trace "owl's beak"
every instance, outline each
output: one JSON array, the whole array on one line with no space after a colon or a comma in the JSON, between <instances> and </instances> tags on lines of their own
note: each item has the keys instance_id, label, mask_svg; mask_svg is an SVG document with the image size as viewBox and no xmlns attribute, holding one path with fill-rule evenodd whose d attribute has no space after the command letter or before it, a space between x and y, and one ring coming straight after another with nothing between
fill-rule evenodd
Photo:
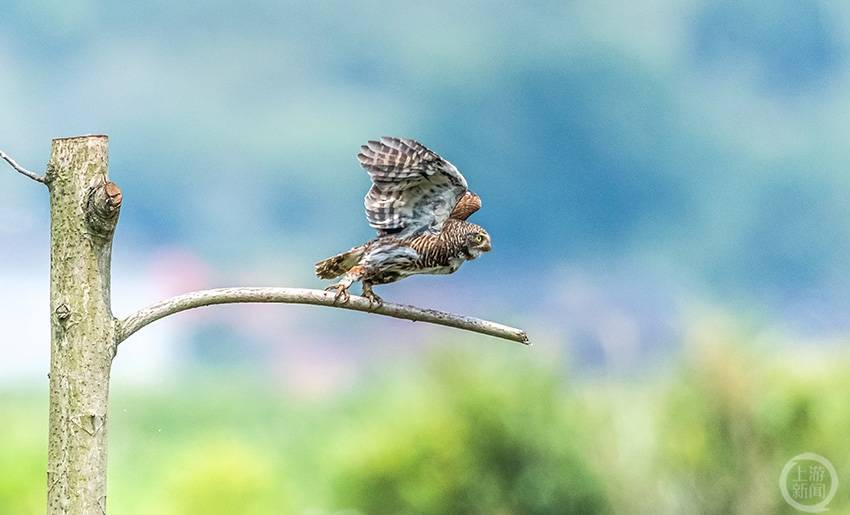
<instances>
[{"instance_id":1,"label":"owl's beak","mask_svg":"<svg viewBox=\"0 0 850 515\"><path fill-rule=\"evenodd\" d=\"M484 252L488 252L492 250L492 246L491 239L490 240L489 236L480 249Z\"/></svg>"}]
</instances>

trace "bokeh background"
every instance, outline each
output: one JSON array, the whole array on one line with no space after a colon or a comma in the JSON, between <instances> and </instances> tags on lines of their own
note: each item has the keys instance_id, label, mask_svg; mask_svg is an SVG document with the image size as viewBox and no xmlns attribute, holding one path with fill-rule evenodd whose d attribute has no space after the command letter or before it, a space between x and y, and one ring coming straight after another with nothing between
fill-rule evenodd
<instances>
[{"instance_id":1,"label":"bokeh background","mask_svg":"<svg viewBox=\"0 0 850 515\"><path fill-rule=\"evenodd\" d=\"M531 348L447 329L324 308L289 306L227 306L195 311L152 324L122 346L115 364L110 415L109 508L119 514L310 513L789 513L776 482L785 463L800 452L817 452L833 462L842 481L850 482L850 347L850 172L850 7L840 2L794 0L459 2L125 2L6 0L0 3L0 147L30 169L44 170L51 138L89 133L109 134L111 175L126 194L114 247L113 296L117 315L187 289L234 285L322 287L312 275L312 263L372 237L361 210L369 179L353 158L362 142L383 135L414 136L455 163L485 202L474 218L493 235L494 251L449 277L416 277L378 290L385 299L466 313L525 327L535 343ZM8 170L0 178L0 513L41 513L45 498L48 346L48 205L43 189ZM850 510L849 488L841 487L831 509Z\"/></svg>"}]
</instances>

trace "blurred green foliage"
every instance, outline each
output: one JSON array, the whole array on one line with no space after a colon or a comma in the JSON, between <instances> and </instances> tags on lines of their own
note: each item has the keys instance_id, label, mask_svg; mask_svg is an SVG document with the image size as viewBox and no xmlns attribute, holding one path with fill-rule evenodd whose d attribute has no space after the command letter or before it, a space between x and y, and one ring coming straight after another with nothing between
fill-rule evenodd
<instances>
[{"instance_id":1,"label":"blurred green foliage","mask_svg":"<svg viewBox=\"0 0 850 515\"><path fill-rule=\"evenodd\" d=\"M366 513L555 513L560 512L599 513L607 504L602 485L584 460L575 429L576 423L568 394L559 389L552 370L534 366L521 373L507 373L512 365L503 361L496 366L469 366L481 360L478 354L443 355L428 365L429 374L402 395L392 394L351 433L344 436L339 471L340 505L357 507Z\"/></svg>"},{"instance_id":2,"label":"blurred green foliage","mask_svg":"<svg viewBox=\"0 0 850 515\"><path fill-rule=\"evenodd\" d=\"M242 374L187 381L153 390L115 386L110 415L110 511L123 514L340 513L472 513L505 514L584 513L708 514L735 513L795 513L782 499L777 482L784 463L801 452L816 452L833 461L840 479L850 477L846 448L850 419L850 380L845 372L850 361L796 345L778 353L764 344L748 344L749 336L711 323L693 330L679 364L635 378L563 378L561 358L546 355L546 347L486 349L458 346L458 351L441 351L384 372L368 374L354 389L318 399L303 400ZM46 396L29 392L7 392L0 396L0 409L6 421L0 452L0 514L41 512L45 496ZM850 508L850 496L841 488L830 506L835 514Z\"/></svg>"}]
</instances>

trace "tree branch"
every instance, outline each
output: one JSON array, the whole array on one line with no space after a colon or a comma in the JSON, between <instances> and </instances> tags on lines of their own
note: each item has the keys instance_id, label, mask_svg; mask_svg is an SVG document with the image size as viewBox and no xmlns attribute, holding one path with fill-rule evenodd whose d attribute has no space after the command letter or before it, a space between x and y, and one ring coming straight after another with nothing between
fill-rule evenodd
<instances>
[{"instance_id":1,"label":"tree branch","mask_svg":"<svg viewBox=\"0 0 850 515\"><path fill-rule=\"evenodd\" d=\"M529 344L525 331L497 323L470 317L406 305L392 304L384 304L380 307L372 306L366 298L352 295L347 303L335 303L334 293L312 289L273 287L236 287L205 290L188 293L165 300L138 311L118 322L117 342L121 342L134 333L149 324L164 317L189 309L218 304L239 303L285 303L318 305L367 312L414 321L421 321L475 332L514 341L525 344Z\"/></svg>"},{"instance_id":2,"label":"tree branch","mask_svg":"<svg viewBox=\"0 0 850 515\"><path fill-rule=\"evenodd\" d=\"M4 159L10 166L20 173L24 175L37 182L46 183L45 177L37 174L22 167L14 160L4 152L0 149L0 158Z\"/></svg>"}]
</instances>

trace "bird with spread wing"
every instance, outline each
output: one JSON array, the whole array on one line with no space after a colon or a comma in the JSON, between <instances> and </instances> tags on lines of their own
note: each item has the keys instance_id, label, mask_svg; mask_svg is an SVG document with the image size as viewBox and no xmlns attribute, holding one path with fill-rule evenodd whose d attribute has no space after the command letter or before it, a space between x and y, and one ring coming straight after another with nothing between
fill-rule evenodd
<instances>
[{"instance_id":1,"label":"bird with spread wing","mask_svg":"<svg viewBox=\"0 0 850 515\"><path fill-rule=\"evenodd\" d=\"M316 276L323 279L333 279L341 276L341 280L325 289L336 292L336 301L347 302L349 298L348 288L356 281L362 281L363 296L379 306L383 300L372 291L372 286L394 282L414 274L449 274L455 272L463 263L491 250L491 238L485 229L465 220L481 207L480 197L468 189L466 180L456 167L423 145L411 139L385 137L363 145L357 157L361 165L370 175L372 185L365 198L366 217L371 227L377 230L377 238L337 255L318 262L315 267Z\"/></svg>"}]
</instances>

